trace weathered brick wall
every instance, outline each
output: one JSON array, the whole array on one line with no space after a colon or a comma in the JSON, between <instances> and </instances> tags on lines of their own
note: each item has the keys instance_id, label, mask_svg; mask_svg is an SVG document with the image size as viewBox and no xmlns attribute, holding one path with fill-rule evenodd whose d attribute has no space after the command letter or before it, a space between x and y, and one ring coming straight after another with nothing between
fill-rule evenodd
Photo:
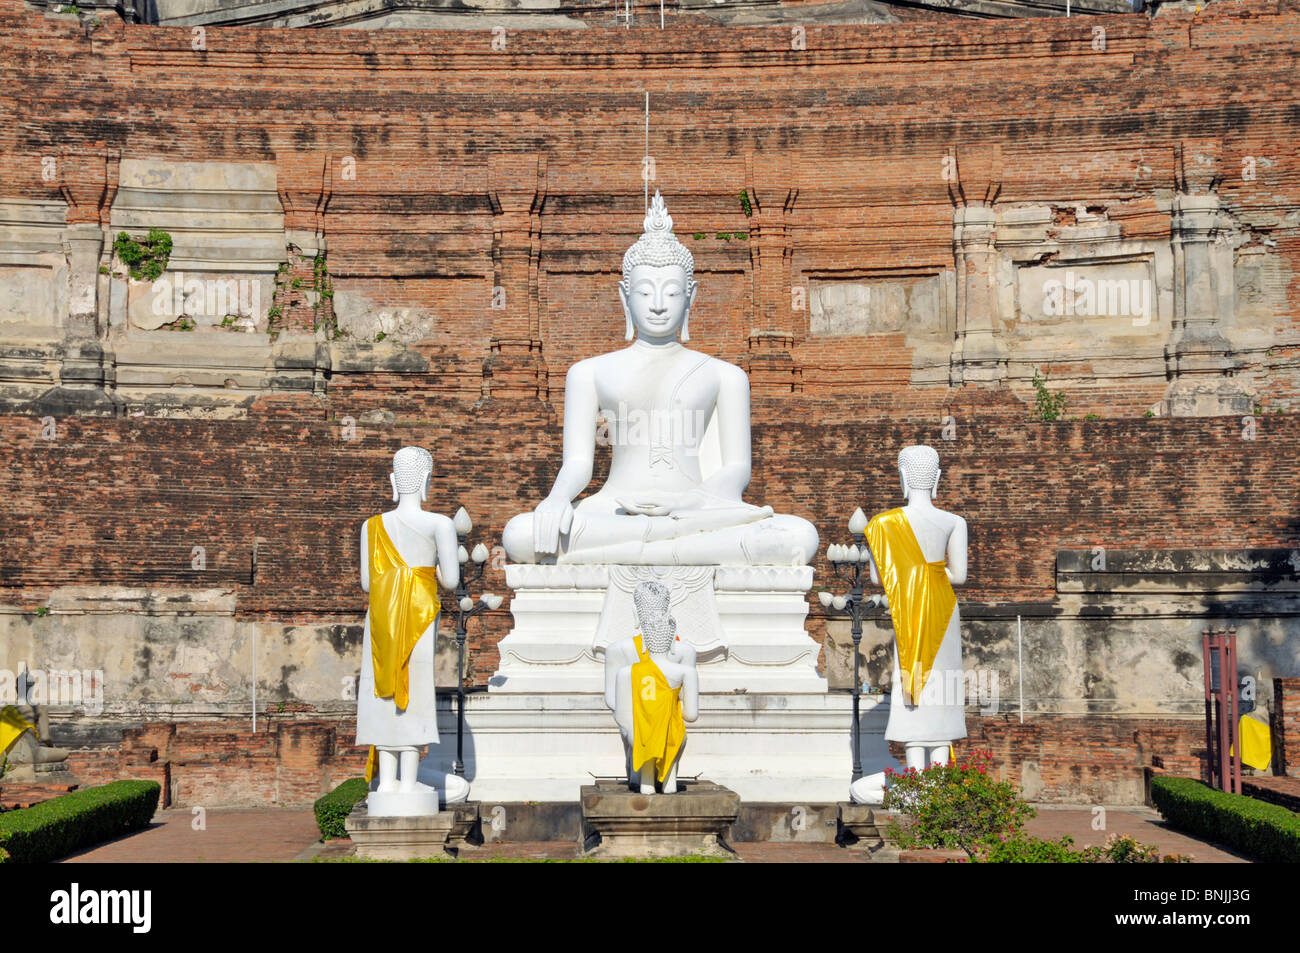
<instances>
[{"instance_id":1,"label":"weathered brick wall","mask_svg":"<svg viewBox=\"0 0 1300 953\"><path fill-rule=\"evenodd\" d=\"M120 157L274 162L287 228L322 235L335 284L370 292L380 307L428 308L439 322L428 346L473 363L488 357L494 339L540 360L542 388L556 391L567 363L607 346L622 330L613 288L618 259L641 225L644 89L652 96L651 152L680 234L696 251L702 288L695 333L720 356L760 361L770 346L792 361L759 383L784 391L896 393L917 367L935 361L902 334L872 334L869 341L813 337L807 311L790 308L790 290L821 278L930 274L953 269L953 206L963 202L1053 206L1065 228L1078 207L1103 213L1122 239L1170 240L1168 201L1174 191L1215 191L1225 203L1225 227L1272 262L1256 290L1268 304L1272 338L1248 349L1241 372L1267 410L1300 400L1294 335L1300 316L1300 171L1296 150L1296 0L1252 0L1173 15L808 27L806 49L793 49L788 26L519 32L495 53L489 31L312 31L209 27L199 51L190 29L127 26L108 19L98 29L36 15L15 0L0 5L0 75L10 96L0 107L0 197L64 198L72 221L106 221ZM1071 413L1139 415L1164 394L1163 334L1143 333L1120 344L1123 362L1041 354L1040 366L1073 385ZM476 384L454 374L445 392L473 397ZM1017 366L1010 386L1026 397L1029 367ZM492 288L506 289L506 305L493 311ZM56 175L43 177L46 156L58 159Z\"/></svg>"},{"instance_id":2,"label":"weathered brick wall","mask_svg":"<svg viewBox=\"0 0 1300 953\"><path fill-rule=\"evenodd\" d=\"M1274 691L1272 718L1273 758L1274 774L1300 777L1300 677L1279 677L1273 679Z\"/></svg>"},{"instance_id":3,"label":"weathered brick wall","mask_svg":"<svg viewBox=\"0 0 1300 953\"><path fill-rule=\"evenodd\" d=\"M364 607L357 585L357 528L366 516L389 505L386 475L394 450L409 442L432 448L438 461L428 507L448 514L464 504L476 521L475 539L497 546L505 521L541 501L559 467L559 425L553 413L442 402L439 410L414 411L386 426L357 423L354 440L320 410L235 421L70 418L58 421L54 440L44 439L38 418L0 416L0 493L8 504L0 515L0 567L5 602L37 608L57 585L233 587L240 615L300 620L357 620ZM895 457L900 446L922 439L938 447L944 468L938 501L968 518L972 580L961 596L967 604L1040 604L1054 600L1056 551L1073 548L1230 548L1295 546L1300 496L1300 424L1291 414L1263 418L1252 441L1233 418L1038 423L1019 405L983 406L956 395L946 410L956 428L953 441L942 439L939 409L887 423L863 421L862 402L796 399L756 402L753 481L748 497L813 520L826 542L846 539L845 519L857 505L872 513L898 503ZM493 646L509 627L509 603L472 625L475 680L482 684L497 666ZM506 594L501 567L490 566L482 586ZM344 403L328 411L336 419L361 412ZM814 600L810 627L821 636L821 610ZM206 569L193 569L195 546L204 547ZM600 484L608 456L603 453L593 487ZM828 585L826 564L817 562L818 580Z\"/></svg>"},{"instance_id":4,"label":"weathered brick wall","mask_svg":"<svg viewBox=\"0 0 1300 953\"><path fill-rule=\"evenodd\" d=\"M1172 191L1216 189L1241 234L1281 263L1263 277L1273 336L1245 359L1263 409L1300 405L1295 336L1300 320L1300 168L1295 147L1300 83L1294 70L1300 10L1294 0L1254 0L1169 16L807 29L807 49L791 50L789 28L526 32L493 53L490 34L209 29L200 51L190 31L105 24L95 29L34 15L17 0L0 0L0 198L62 198L71 222L107 222L121 157L274 162L287 229L323 235L334 289L436 316L435 333L406 354L363 340L327 370L319 394L260 396L245 419L60 417L49 441L35 415L0 416L0 585L5 603L37 609L57 585L232 587L243 617L357 622L356 533L360 520L383 506L390 453L408 441L434 448L439 463L429 506L447 513L464 503L491 544L508 518L542 499L558 466L562 374L571 361L618 345L624 326L613 291L619 259L641 226L644 89L652 99L651 151L680 236L694 249L702 295L691 321L694 346L750 368L756 402L752 498L813 519L826 541L843 540L846 515L896 503L895 452L916 439L935 443L945 460L940 499L971 522L971 604L1051 604L1057 548L1295 547L1300 426L1291 415L1262 415L1251 441L1237 419L1137 420L1166 391L1166 374L1122 370L1132 355L1160 354L1164 340L1136 338L1114 367L1043 354L1052 377L1104 383L1071 389L1069 412L1130 419L1033 423L1024 379L990 392L908 383L924 355L901 332L840 339L811 336L808 311L791 310L789 290L820 277L932 274L953 268L953 204L970 201L1057 206L1063 228L1078 205L1102 209L1124 238L1168 242ZM1134 779L1157 758L1194 774L1181 722L1148 746L1123 736L1167 730L1119 720L1095 735L1092 718L980 729L1010 766L1037 763L1045 796L1074 797L1093 771ZM283 765L327 761L323 740L191 743L180 737L132 742L130 771L186 770L185 797L203 798L257 762L258 797L274 797ZM509 626L509 603L471 628L471 679L481 685L497 666L495 645ZM286 313L285 329L312 329L317 316L300 301ZM305 798L322 778L305 766L284 783ZM483 587L505 594L502 570L492 566ZM956 154L960 179L944 177L944 157ZM809 627L820 639L824 621L814 601ZM1253 179L1237 174L1248 156L1260 159ZM295 260L289 277L308 278L310 265ZM940 436L945 415L957 426L953 441Z\"/></svg>"},{"instance_id":5,"label":"weathered brick wall","mask_svg":"<svg viewBox=\"0 0 1300 953\"><path fill-rule=\"evenodd\" d=\"M1203 722L1193 719L1173 719L1114 717L1070 717L1035 715L1021 723L1013 715L996 718L968 717L968 736L958 751L971 747L989 750L1002 776L1018 783L1027 798L1046 802L1081 803L1141 803L1145 798L1148 777L1159 774L1202 777L1205 752Z\"/></svg>"},{"instance_id":6,"label":"weathered brick wall","mask_svg":"<svg viewBox=\"0 0 1300 953\"><path fill-rule=\"evenodd\" d=\"M188 723L150 723L127 731L119 748L81 749L71 752L68 766L84 784L93 785L127 777L158 781L163 787L162 806L249 806L274 804L299 806L309 804L344 780L364 773L366 749L352 747L349 727L338 723L270 720L253 733L248 722Z\"/></svg>"}]
</instances>

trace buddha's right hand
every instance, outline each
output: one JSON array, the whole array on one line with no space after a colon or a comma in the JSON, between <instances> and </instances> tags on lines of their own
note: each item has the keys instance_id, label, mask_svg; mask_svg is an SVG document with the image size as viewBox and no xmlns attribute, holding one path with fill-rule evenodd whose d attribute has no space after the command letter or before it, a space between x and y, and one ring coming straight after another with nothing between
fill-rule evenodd
<instances>
[{"instance_id":1,"label":"buddha's right hand","mask_svg":"<svg viewBox=\"0 0 1300 953\"><path fill-rule=\"evenodd\" d=\"M534 551L540 555L550 555L558 553L560 534L568 534L575 514L570 501L561 497L548 497L535 509L533 518L534 540Z\"/></svg>"}]
</instances>

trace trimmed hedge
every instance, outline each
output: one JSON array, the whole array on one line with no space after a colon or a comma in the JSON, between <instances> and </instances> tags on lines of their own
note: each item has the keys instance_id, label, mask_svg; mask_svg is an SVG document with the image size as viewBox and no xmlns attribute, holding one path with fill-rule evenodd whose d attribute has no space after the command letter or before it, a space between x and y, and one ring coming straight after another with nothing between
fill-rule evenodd
<instances>
[{"instance_id":1,"label":"trimmed hedge","mask_svg":"<svg viewBox=\"0 0 1300 953\"><path fill-rule=\"evenodd\" d=\"M0 814L0 863L43 863L59 859L73 852L147 827L156 810L162 789L156 781L124 780L76 791L29 807Z\"/></svg>"},{"instance_id":2,"label":"trimmed hedge","mask_svg":"<svg viewBox=\"0 0 1300 953\"><path fill-rule=\"evenodd\" d=\"M314 810L318 826L323 838L343 838L349 836L343 823L356 804L367 796L370 787L363 777L347 779L331 791L314 802Z\"/></svg>"},{"instance_id":3,"label":"trimmed hedge","mask_svg":"<svg viewBox=\"0 0 1300 953\"><path fill-rule=\"evenodd\" d=\"M1300 862L1300 815L1285 808L1246 796L1219 791L1196 779L1161 776L1152 779L1151 800L1156 808L1174 828L1228 845L1257 860L1276 862Z\"/></svg>"}]
</instances>

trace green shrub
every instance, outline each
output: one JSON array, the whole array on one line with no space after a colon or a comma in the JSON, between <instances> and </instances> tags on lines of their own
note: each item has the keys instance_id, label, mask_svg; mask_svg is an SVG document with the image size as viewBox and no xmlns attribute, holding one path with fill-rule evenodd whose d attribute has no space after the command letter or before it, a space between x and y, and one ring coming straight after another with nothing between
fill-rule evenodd
<instances>
[{"instance_id":1,"label":"green shrub","mask_svg":"<svg viewBox=\"0 0 1300 953\"><path fill-rule=\"evenodd\" d=\"M987 752L976 750L965 756L960 762L943 765L931 765L920 771L910 768L901 773L888 771L885 807L910 816L913 822L906 826L890 821L890 838L906 849L929 847L960 848L971 854L979 844L998 835L1014 836L1036 812L1020 795L1014 783L996 780L990 772L991 758Z\"/></svg>"},{"instance_id":2,"label":"green shrub","mask_svg":"<svg viewBox=\"0 0 1300 953\"><path fill-rule=\"evenodd\" d=\"M114 242L114 251L123 264L127 266L131 279L156 281L165 271L173 246L172 238L166 231L156 228L150 228L146 238L142 240L136 240L124 231L119 233Z\"/></svg>"},{"instance_id":3,"label":"green shrub","mask_svg":"<svg viewBox=\"0 0 1300 953\"><path fill-rule=\"evenodd\" d=\"M1300 815L1283 807L1241 795L1219 791L1196 779L1162 776L1152 779L1151 802L1170 825L1184 832L1223 843L1260 861L1279 862L1300 862Z\"/></svg>"},{"instance_id":4,"label":"green shrub","mask_svg":"<svg viewBox=\"0 0 1300 953\"><path fill-rule=\"evenodd\" d=\"M988 840L978 846L973 856L975 863L1188 863L1190 858L1178 854L1161 857L1156 846L1143 844L1130 835L1110 834L1104 846L1090 846L1075 850L1073 846L1073 838L1067 835L1055 841L1020 833Z\"/></svg>"},{"instance_id":5,"label":"green shrub","mask_svg":"<svg viewBox=\"0 0 1300 953\"><path fill-rule=\"evenodd\" d=\"M368 795L369 785L363 777L347 779L314 803L314 812L323 838L341 838L349 836L343 823L356 804Z\"/></svg>"},{"instance_id":6,"label":"green shrub","mask_svg":"<svg viewBox=\"0 0 1300 953\"><path fill-rule=\"evenodd\" d=\"M1012 836L988 840L978 847L972 858L976 863L1085 863L1096 862L1099 848L1087 848L1078 851L1073 848L1073 838L1067 835L1057 840L1047 840L1019 833Z\"/></svg>"},{"instance_id":7,"label":"green shrub","mask_svg":"<svg viewBox=\"0 0 1300 953\"><path fill-rule=\"evenodd\" d=\"M0 863L42 863L59 859L77 850L145 828L155 813L161 791L160 785L155 781L123 780L70 793L23 809L0 814Z\"/></svg>"}]
</instances>

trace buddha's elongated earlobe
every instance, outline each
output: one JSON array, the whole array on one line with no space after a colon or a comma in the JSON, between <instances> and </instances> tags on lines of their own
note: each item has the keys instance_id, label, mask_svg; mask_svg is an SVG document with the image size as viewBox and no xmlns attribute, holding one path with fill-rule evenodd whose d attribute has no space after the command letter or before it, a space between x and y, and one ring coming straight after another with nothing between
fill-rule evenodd
<instances>
[{"instance_id":1,"label":"buddha's elongated earlobe","mask_svg":"<svg viewBox=\"0 0 1300 953\"><path fill-rule=\"evenodd\" d=\"M939 479L941 474L941 470L937 470L935 476L934 485L931 491L931 495L932 499L937 496L937 488L939 484Z\"/></svg>"},{"instance_id":2,"label":"buddha's elongated earlobe","mask_svg":"<svg viewBox=\"0 0 1300 953\"><path fill-rule=\"evenodd\" d=\"M635 330L631 315L628 299L628 286L626 281L620 281L618 286L619 290L620 299L622 303L625 316L625 340L632 341L635 335Z\"/></svg>"},{"instance_id":3,"label":"buddha's elongated earlobe","mask_svg":"<svg viewBox=\"0 0 1300 953\"><path fill-rule=\"evenodd\" d=\"M390 473L389 477L392 488L392 499L394 503L399 502L399 495L396 480L396 476L394 473Z\"/></svg>"},{"instance_id":4,"label":"buddha's elongated earlobe","mask_svg":"<svg viewBox=\"0 0 1300 953\"><path fill-rule=\"evenodd\" d=\"M422 503L428 499L428 493L431 483L431 479L432 473L426 475L420 491L420 499Z\"/></svg>"},{"instance_id":5,"label":"buddha's elongated earlobe","mask_svg":"<svg viewBox=\"0 0 1300 953\"><path fill-rule=\"evenodd\" d=\"M906 472L901 466L899 472L903 496L905 500L908 500L910 492Z\"/></svg>"},{"instance_id":6,"label":"buddha's elongated earlobe","mask_svg":"<svg viewBox=\"0 0 1300 953\"><path fill-rule=\"evenodd\" d=\"M693 278L690 278L687 293L687 298L686 307L680 331L680 341L684 343L690 341L689 330L689 326L690 312L694 302L697 289L697 285Z\"/></svg>"}]
</instances>

